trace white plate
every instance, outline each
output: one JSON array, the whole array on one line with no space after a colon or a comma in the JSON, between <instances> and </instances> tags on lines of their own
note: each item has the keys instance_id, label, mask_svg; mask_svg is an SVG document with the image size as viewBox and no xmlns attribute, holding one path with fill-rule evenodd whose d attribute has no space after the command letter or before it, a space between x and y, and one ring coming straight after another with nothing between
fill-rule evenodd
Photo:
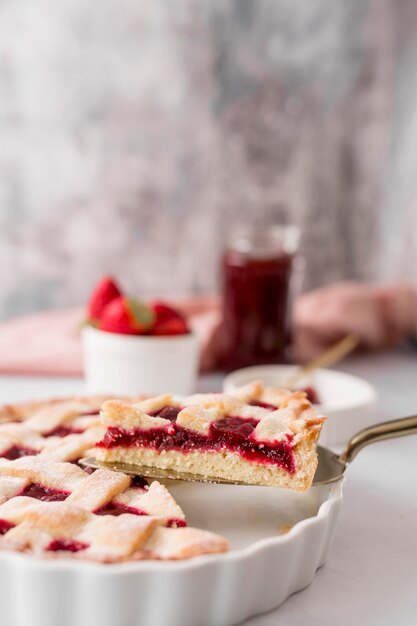
<instances>
[{"instance_id":1,"label":"white plate","mask_svg":"<svg viewBox=\"0 0 417 626\"><path fill-rule=\"evenodd\" d=\"M339 446L344 444L358 431L375 422L377 393L374 387L366 381L356 376L329 369L318 369L309 377L299 382L300 387L312 386L317 390L321 403L316 408L328 418L323 427L320 437L320 444L328 446ZM295 366L277 365L267 365L249 367L234 371L225 377L223 387L226 392L255 380L260 380L266 385L278 387L285 386L285 382L295 370Z\"/></svg>"},{"instance_id":2,"label":"white plate","mask_svg":"<svg viewBox=\"0 0 417 626\"><path fill-rule=\"evenodd\" d=\"M186 512L189 524L224 534L230 542L230 552L220 555L205 556L181 562L163 562L145 561L115 565L104 565L72 560L46 560L11 552L0 552L0 604L2 626L115 626L224 626L235 624L256 614L274 609L290 595L309 584L317 568L324 563L331 544L342 500L342 481L329 487L315 487L303 494L275 488L171 483L169 488ZM293 526L289 532L281 534L285 525Z\"/></svg>"}]
</instances>

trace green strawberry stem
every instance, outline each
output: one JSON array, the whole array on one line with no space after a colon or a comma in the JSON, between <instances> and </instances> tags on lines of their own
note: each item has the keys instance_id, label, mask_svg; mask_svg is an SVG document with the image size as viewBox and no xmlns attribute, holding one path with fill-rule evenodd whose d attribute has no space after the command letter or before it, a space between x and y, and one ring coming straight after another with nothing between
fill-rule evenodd
<instances>
[{"instance_id":1,"label":"green strawberry stem","mask_svg":"<svg viewBox=\"0 0 417 626\"><path fill-rule=\"evenodd\" d=\"M98 328L99 324L99 320L92 319L86 318L79 323L79 329L81 329L88 326L96 328Z\"/></svg>"},{"instance_id":2,"label":"green strawberry stem","mask_svg":"<svg viewBox=\"0 0 417 626\"><path fill-rule=\"evenodd\" d=\"M126 298L129 311L133 319L134 324L139 325L144 329L150 329L153 325L155 321L155 313L146 305L132 298L128 297L127 300Z\"/></svg>"}]
</instances>

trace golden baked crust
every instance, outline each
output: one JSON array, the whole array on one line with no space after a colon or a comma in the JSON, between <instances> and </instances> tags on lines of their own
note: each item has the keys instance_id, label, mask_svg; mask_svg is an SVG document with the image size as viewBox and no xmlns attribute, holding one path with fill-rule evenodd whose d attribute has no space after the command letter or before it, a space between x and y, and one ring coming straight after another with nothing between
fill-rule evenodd
<instances>
[{"instance_id":1,"label":"golden baked crust","mask_svg":"<svg viewBox=\"0 0 417 626\"><path fill-rule=\"evenodd\" d=\"M44 411L54 407L59 407L58 410L63 411L65 406L69 404L85 404L89 411L95 411L99 413L102 403L111 397L99 394L95 396L75 396L60 398L55 398L44 400L29 401L17 403L9 403L0 405L0 423L14 421L23 421L33 416L38 411ZM147 397L142 395L133 397L119 397L128 402L137 402L145 399Z\"/></svg>"},{"instance_id":2,"label":"golden baked crust","mask_svg":"<svg viewBox=\"0 0 417 626\"><path fill-rule=\"evenodd\" d=\"M98 412L104 397L65 399L10 405L1 409L3 420L0 424L0 549L30 552L44 558L68 557L89 559L109 563L141 559L180 559L202 554L226 551L227 541L218 535L194 528L185 528L185 515L163 484L155 481L148 485L146 481L138 481L124 474L103 469L88 473L76 464L103 435L106 429L100 424Z\"/></svg>"},{"instance_id":3,"label":"golden baked crust","mask_svg":"<svg viewBox=\"0 0 417 626\"><path fill-rule=\"evenodd\" d=\"M190 473L201 476L261 485L272 485L300 490L309 488L313 480L317 465L317 441L325 418L316 411L302 391L294 391L264 387L260 382L256 381L227 394L196 394L179 401L167 395L129 404L121 400L108 400L103 403L100 421L105 428L135 437L135 433L160 430L167 432L163 446L148 445L135 440L134 445L118 444L117 439L109 445L105 436L95 450L95 456L99 461L127 463ZM209 442L209 434L214 425L231 416L257 424L244 442L247 449L278 448L281 441L293 454L293 465L289 469L276 463L248 458L237 450L228 449L226 444L210 449L210 442L205 446L195 443L181 450L175 443L174 434L183 430L195 436L194 441L206 437ZM179 411L175 419L165 417L164 408L175 408Z\"/></svg>"}]
</instances>

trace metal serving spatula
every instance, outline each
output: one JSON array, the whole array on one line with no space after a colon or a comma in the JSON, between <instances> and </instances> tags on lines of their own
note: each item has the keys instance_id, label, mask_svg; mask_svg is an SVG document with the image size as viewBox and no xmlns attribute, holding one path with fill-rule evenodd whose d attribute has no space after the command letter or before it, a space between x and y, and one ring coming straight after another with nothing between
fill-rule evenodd
<instances>
[{"instance_id":1,"label":"metal serving spatula","mask_svg":"<svg viewBox=\"0 0 417 626\"><path fill-rule=\"evenodd\" d=\"M318 455L319 461L313 483L314 485L335 482L341 478L346 468L355 457L360 450L366 446L376 442L409 435L417 434L417 415L372 425L358 432L350 439L343 452L339 455L324 447L318 445Z\"/></svg>"},{"instance_id":2,"label":"metal serving spatula","mask_svg":"<svg viewBox=\"0 0 417 626\"><path fill-rule=\"evenodd\" d=\"M320 485L335 482L342 477L346 468L360 450L369 444L384 440L413 434L417 434L417 415L373 425L360 431L352 437L343 452L339 455L322 446L318 446L318 465L314 479L313 485ZM85 466L97 469L106 468L132 475L138 475L150 478L221 484L247 485L248 483L230 480L226 480L208 476L200 476L189 473L121 463L108 463L100 462L93 458L82 458L79 463Z\"/></svg>"}]
</instances>

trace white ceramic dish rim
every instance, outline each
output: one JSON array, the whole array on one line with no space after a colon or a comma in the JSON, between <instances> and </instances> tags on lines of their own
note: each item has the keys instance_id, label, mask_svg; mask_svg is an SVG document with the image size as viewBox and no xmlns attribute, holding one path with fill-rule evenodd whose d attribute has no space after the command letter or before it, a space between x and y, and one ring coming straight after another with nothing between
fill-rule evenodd
<instances>
[{"instance_id":1,"label":"white ceramic dish rim","mask_svg":"<svg viewBox=\"0 0 417 626\"><path fill-rule=\"evenodd\" d=\"M375 388L366 380L358 376L353 375L349 373L330 369L318 368L315 373L319 375L326 376L330 374L331 376L336 375L347 382L360 383L367 392L369 397L358 399L352 399L352 401L343 405L344 406L332 407L332 403L326 402L316 406L325 407L328 411L341 410L352 410L360 408L369 403L376 403L377 395ZM265 368L292 368L295 370L297 366L277 365L267 365L263 366L253 366L246 368L242 368L229 373L224 379L223 384L225 387L227 381L232 381L235 375L245 372L249 373L251 371L259 371ZM254 373L250 380L262 379L261 374ZM241 382L239 384L245 384L245 382Z\"/></svg>"},{"instance_id":2,"label":"white ceramic dish rim","mask_svg":"<svg viewBox=\"0 0 417 626\"><path fill-rule=\"evenodd\" d=\"M291 541L303 533L305 528L318 523L322 520L330 517L330 511L343 500L343 488L345 477L331 486L327 497L321 505L315 515L297 522L287 533L273 537L267 537L256 541L252 544L243 548L215 555L204 555L180 561L155 561L147 560L117 564L104 564L74 559L57 558L45 559L33 555L10 551L0 551L0 560L10 561L17 560L24 561L27 566L31 568L54 569L58 571L79 570L88 570L99 575L112 576L120 576L130 574L152 572L160 572L174 574L179 571L199 570L214 563L243 561L268 550L274 546Z\"/></svg>"}]
</instances>

